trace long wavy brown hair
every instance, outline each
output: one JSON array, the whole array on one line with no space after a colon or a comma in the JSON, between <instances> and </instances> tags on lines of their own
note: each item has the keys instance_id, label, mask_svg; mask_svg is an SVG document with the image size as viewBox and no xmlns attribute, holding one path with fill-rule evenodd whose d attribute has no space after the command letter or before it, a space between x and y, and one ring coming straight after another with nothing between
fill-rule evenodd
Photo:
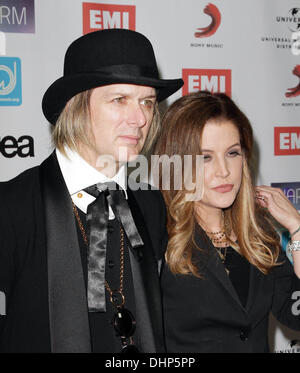
<instances>
[{"instance_id":1,"label":"long wavy brown hair","mask_svg":"<svg viewBox=\"0 0 300 373\"><path fill-rule=\"evenodd\" d=\"M243 152L243 165L241 186L234 202L231 206L224 210L224 222L225 234L232 247L263 273L267 274L271 268L277 265L280 248L279 240L269 215L255 202L253 181L250 173L249 166L252 154L253 142L253 134L250 122L245 115L227 95L220 93L213 93L202 91L196 93L192 93L181 98L174 102L165 113L162 123L162 130L154 152L159 155L166 155L170 157L176 154L182 157L189 155L195 156L202 153L200 147L203 129L206 123L211 120L218 121L231 121L239 131L241 147ZM200 250L205 250L196 246L194 239L194 234L197 221L197 216L195 212L195 202L187 202L185 195L192 192L186 189L176 190L171 186L170 190L162 190L163 195L167 206L169 242L165 257L171 271L175 274L191 274L202 277L193 261L193 251L195 247ZM229 238L233 231L237 238L238 245ZM171 168L170 178L175 177Z\"/></svg>"}]
</instances>

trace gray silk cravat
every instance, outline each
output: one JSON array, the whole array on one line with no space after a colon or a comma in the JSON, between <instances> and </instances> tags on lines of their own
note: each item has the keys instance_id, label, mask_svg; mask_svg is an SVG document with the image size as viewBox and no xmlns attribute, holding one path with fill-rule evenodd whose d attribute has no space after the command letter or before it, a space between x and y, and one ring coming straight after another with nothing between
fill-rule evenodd
<instances>
[{"instance_id":1,"label":"gray silk cravat","mask_svg":"<svg viewBox=\"0 0 300 373\"><path fill-rule=\"evenodd\" d=\"M88 225L89 233L88 264L88 304L89 312L106 312L105 291L105 266L106 258L107 236L108 212L108 205L110 205L116 217L121 224L127 237L131 248L136 259L139 260L139 248L144 244L135 224L128 204L124 195L124 191L120 189L117 184L113 182L107 183L99 183L85 189L85 191L97 199L88 206L86 220Z\"/></svg>"}]
</instances>

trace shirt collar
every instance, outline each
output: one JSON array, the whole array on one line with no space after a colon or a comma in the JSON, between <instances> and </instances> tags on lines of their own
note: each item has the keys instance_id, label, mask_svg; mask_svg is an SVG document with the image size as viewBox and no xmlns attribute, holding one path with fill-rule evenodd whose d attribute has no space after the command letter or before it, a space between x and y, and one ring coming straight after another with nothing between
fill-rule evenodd
<instances>
[{"instance_id":1,"label":"shirt collar","mask_svg":"<svg viewBox=\"0 0 300 373\"><path fill-rule=\"evenodd\" d=\"M99 183L112 181L116 182L124 191L127 200L126 181L126 170L125 165L120 168L115 176L111 179L107 178L104 174L98 171L83 159L77 152L73 151L66 147L65 150L67 157L61 153L57 148L56 153L59 164L65 181L69 192L71 196L81 191L87 187Z\"/></svg>"}]
</instances>

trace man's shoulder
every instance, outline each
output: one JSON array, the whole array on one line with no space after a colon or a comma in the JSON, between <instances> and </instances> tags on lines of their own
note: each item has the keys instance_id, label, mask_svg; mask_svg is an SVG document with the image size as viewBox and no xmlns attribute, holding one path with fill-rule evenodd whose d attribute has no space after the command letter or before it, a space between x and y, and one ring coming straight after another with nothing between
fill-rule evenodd
<instances>
[{"instance_id":1,"label":"man's shoulder","mask_svg":"<svg viewBox=\"0 0 300 373\"><path fill-rule=\"evenodd\" d=\"M21 173L15 177L7 181L0 182L0 191L1 195L5 198L10 198L17 199L19 194L22 194L22 199L26 198L25 196L29 194L33 188L34 190L39 182L39 165L34 167L26 170Z\"/></svg>"},{"instance_id":2,"label":"man's shoulder","mask_svg":"<svg viewBox=\"0 0 300 373\"><path fill-rule=\"evenodd\" d=\"M162 194L160 190L152 185L147 183L141 182L135 185L131 185L129 179L128 187L130 190L134 195L134 196L137 200L148 204L149 202L159 204L164 204Z\"/></svg>"},{"instance_id":3,"label":"man's shoulder","mask_svg":"<svg viewBox=\"0 0 300 373\"><path fill-rule=\"evenodd\" d=\"M166 213L166 208L163 196L160 190L156 188L149 184L144 183L140 183L140 187L135 189L128 188L132 194L142 213L145 219L153 225L160 224L165 221Z\"/></svg>"}]
</instances>

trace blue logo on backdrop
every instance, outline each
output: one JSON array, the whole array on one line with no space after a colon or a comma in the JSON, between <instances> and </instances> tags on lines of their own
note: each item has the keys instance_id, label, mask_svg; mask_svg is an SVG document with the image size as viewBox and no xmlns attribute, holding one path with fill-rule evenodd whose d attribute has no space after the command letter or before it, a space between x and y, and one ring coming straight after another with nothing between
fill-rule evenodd
<instances>
[{"instance_id":1,"label":"blue logo on backdrop","mask_svg":"<svg viewBox=\"0 0 300 373\"><path fill-rule=\"evenodd\" d=\"M0 57L0 106L16 106L21 105L22 101L22 95L21 72L21 62L20 58L16 57Z\"/></svg>"},{"instance_id":2,"label":"blue logo on backdrop","mask_svg":"<svg viewBox=\"0 0 300 373\"><path fill-rule=\"evenodd\" d=\"M286 196L298 211L300 211L300 182L289 182L284 183L271 183L271 186L274 187L282 189L282 190Z\"/></svg>"},{"instance_id":3,"label":"blue logo on backdrop","mask_svg":"<svg viewBox=\"0 0 300 373\"><path fill-rule=\"evenodd\" d=\"M274 187L282 189L282 190L286 196L298 211L300 211L300 182L291 182L287 183L271 183L271 186ZM281 241L281 245L283 250L286 251L286 247L289 240L289 232L285 230L283 230L278 233L280 233ZM292 256L290 253L286 253L288 258L292 263Z\"/></svg>"}]
</instances>

